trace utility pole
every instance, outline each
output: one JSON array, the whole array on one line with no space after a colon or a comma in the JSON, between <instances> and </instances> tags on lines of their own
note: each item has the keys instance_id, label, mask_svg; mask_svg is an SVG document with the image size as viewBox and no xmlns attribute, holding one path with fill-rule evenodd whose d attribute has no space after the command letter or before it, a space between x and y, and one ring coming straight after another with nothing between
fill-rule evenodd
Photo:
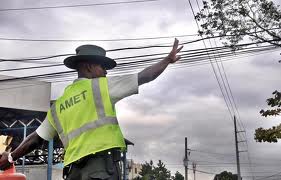
<instances>
[{"instance_id":1,"label":"utility pole","mask_svg":"<svg viewBox=\"0 0 281 180\"><path fill-rule=\"evenodd\" d=\"M187 141L187 137L185 137L185 157L183 161L185 169L185 180L188 180L188 156Z\"/></svg>"},{"instance_id":2,"label":"utility pole","mask_svg":"<svg viewBox=\"0 0 281 180\"><path fill-rule=\"evenodd\" d=\"M237 132L238 134L236 123L236 118L234 115L234 124L235 136L235 140L236 154L237 169L237 172L238 180L241 180L240 163L239 158L239 152L238 143L239 143L237 139Z\"/></svg>"},{"instance_id":3,"label":"utility pole","mask_svg":"<svg viewBox=\"0 0 281 180\"><path fill-rule=\"evenodd\" d=\"M196 173L195 175L196 171L196 163L194 161L192 164L193 168L194 180L196 180Z\"/></svg>"}]
</instances>

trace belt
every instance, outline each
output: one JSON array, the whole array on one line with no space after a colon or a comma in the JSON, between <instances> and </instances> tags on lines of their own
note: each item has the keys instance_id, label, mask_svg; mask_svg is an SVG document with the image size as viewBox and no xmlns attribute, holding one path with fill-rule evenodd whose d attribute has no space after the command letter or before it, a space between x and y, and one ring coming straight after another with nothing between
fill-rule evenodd
<instances>
[{"instance_id":1,"label":"belt","mask_svg":"<svg viewBox=\"0 0 281 180\"><path fill-rule=\"evenodd\" d=\"M100 157L105 158L112 157L113 161L116 162L120 161L121 159L121 153L120 149L116 148L112 148L114 149L109 149L104 151L96 152L98 153L88 155L70 164L78 164L83 163L92 158L96 158Z\"/></svg>"}]
</instances>

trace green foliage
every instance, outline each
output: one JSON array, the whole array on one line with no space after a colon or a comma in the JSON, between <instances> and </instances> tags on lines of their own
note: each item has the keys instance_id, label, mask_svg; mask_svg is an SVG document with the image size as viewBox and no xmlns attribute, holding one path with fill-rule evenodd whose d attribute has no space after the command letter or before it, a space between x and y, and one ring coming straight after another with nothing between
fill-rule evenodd
<instances>
[{"instance_id":1,"label":"green foliage","mask_svg":"<svg viewBox=\"0 0 281 180\"><path fill-rule=\"evenodd\" d=\"M171 174L169 170L167 169L166 168L164 164L160 159L157 165L158 166L154 168L154 172L155 178L157 180L167 180L171 178Z\"/></svg>"},{"instance_id":2,"label":"green foliage","mask_svg":"<svg viewBox=\"0 0 281 180\"><path fill-rule=\"evenodd\" d=\"M184 180L184 176L180 173L178 171L176 172L174 177L172 177L172 180Z\"/></svg>"},{"instance_id":3,"label":"green foliage","mask_svg":"<svg viewBox=\"0 0 281 180\"><path fill-rule=\"evenodd\" d=\"M220 36L223 43L224 44L234 48L234 49L238 47L236 45L246 37L256 43L265 42L278 46L281 46L281 29L280 31L281 23L281 12L278 6L272 2L267 0L211 0L208 2L203 0L203 8L197 14L195 18L201 22L202 31L199 31L199 34L203 35L212 36Z\"/></svg>"},{"instance_id":4,"label":"green foliage","mask_svg":"<svg viewBox=\"0 0 281 180\"><path fill-rule=\"evenodd\" d=\"M139 174L143 177L140 179L145 180L151 180L149 179L153 178L154 173L153 168L154 170L153 162L151 159L150 163L145 162L145 164L142 164L142 168L140 173Z\"/></svg>"},{"instance_id":5,"label":"green foliage","mask_svg":"<svg viewBox=\"0 0 281 180\"><path fill-rule=\"evenodd\" d=\"M171 180L171 175L170 171L166 168L164 163L160 160L158 162L156 167L155 165L154 167L153 162L151 159L150 163L145 162L145 164L142 164L142 168L140 174L142 177L139 179L143 180Z\"/></svg>"},{"instance_id":6,"label":"green foliage","mask_svg":"<svg viewBox=\"0 0 281 180\"><path fill-rule=\"evenodd\" d=\"M214 178L214 180L237 180L237 178L238 180L237 175L231 173L231 172L224 171L222 172L221 173L216 175Z\"/></svg>"},{"instance_id":7,"label":"green foliage","mask_svg":"<svg viewBox=\"0 0 281 180\"><path fill-rule=\"evenodd\" d=\"M259 142L278 142L278 138L279 140L281 137L281 124L278 125L268 129L264 129L261 127L255 130L255 140ZM267 105L271 107L271 109L265 110L262 109L260 112L261 115L265 117L270 116L275 116L280 115L281 109L281 93L277 91L274 91L273 93L273 97L268 99L267 100Z\"/></svg>"},{"instance_id":8,"label":"green foliage","mask_svg":"<svg viewBox=\"0 0 281 180\"><path fill-rule=\"evenodd\" d=\"M278 107L274 109L270 109L265 111L263 109L260 111L261 115L266 117L269 116L273 116L280 115L281 109L280 110L281 104L281 93L276 90L272 93L274 97L272 98L270 98L266 100L268 105L268 106L273 107Z\"/></svg>"}]
</instances>

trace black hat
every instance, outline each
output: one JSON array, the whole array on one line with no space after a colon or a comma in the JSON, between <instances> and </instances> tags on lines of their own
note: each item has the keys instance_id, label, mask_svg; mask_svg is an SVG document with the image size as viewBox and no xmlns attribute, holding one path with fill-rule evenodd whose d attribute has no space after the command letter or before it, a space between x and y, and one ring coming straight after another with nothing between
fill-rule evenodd
<instances>
[{"instance_id":1,"label":"black hat","mask_svg":"<svg viewBox=\"0 0 281 180\"><path fill-rule=\"evenodd\" d=\"M82 61L92 63L99 64L103 66L106 70L112 69L116 66L116 62L113 59L106 57L106 51L102 48L98 46L94 45L83 45L76 48L76 55L74 56L67 57L64 61L65 66L72 69L76 69L77 63Z\"/></svg>"}]
</instances>

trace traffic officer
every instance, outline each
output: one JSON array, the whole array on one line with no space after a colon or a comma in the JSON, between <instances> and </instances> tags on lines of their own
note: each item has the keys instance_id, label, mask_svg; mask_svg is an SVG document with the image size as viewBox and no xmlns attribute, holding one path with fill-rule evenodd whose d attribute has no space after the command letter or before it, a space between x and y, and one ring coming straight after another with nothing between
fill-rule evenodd
<instances>
[{"instance_id":1,"label":"traffic officer","mask_svg":"<svg viewBox=\"0 0 281 180\"><path fill-rule=\"evenodd\" d=\"M71 84L65 88L63 95L58 98L52 105L47 114L46 118L36 131L31 134L11 153L4 152L1 157L0 162L0 168L2 169L20 157L30 152L36 148L46 140L52 140L57 133L59 136L65 149L64 162L64 177L68 180L78 180L99 179L116 180L120 179L120 172L118 164L120 160L120 152L125 149L125 142L117 120L114 106L116 102L122 99L138 92L138 86L151 81L158 77L166 68L169 64L178 61L181 57L176 55L183 47L178 48L178 39L175 40L172 51L161 61L146 68L137 74L111 77L106 78L107 70L112 69L116 66L116 62L112 59L106 56L106 52L103 48L93 45L82 45L76 49L76 55L68 57L64 60L64 64L69 68L74 69L78 72L78 78Z\"/></svg>"}]
</instances>

